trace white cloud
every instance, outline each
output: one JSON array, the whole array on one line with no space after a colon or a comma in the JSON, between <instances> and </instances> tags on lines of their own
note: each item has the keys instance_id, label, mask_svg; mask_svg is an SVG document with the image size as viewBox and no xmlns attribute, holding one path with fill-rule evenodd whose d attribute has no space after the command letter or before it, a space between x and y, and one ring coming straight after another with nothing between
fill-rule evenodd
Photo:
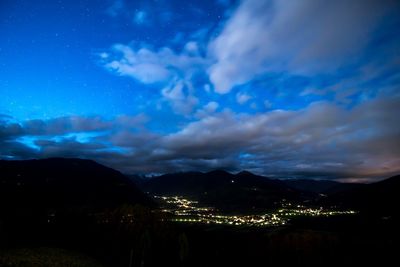
<instances>
[{"instance_id":1,"label":"white cloud","mask_svg":"<svg viewBox=\"0 0 400 267\"><path fill-rule=\"evenodd\" d=\"M205 64L206 60L201 57L185 53L177 54L169 48L163 48L157 51L144 47L136 49L134 47L120 44L116 44L112 48L111 52L108 53L108 57L101 59L106 69L117 73L124 76L129 76L143 83L147 84L161 82L168 82L174 79L179 79L188 80L197 70L202 68Z\"/></svg>"},{"instance_id":2,"label":"white cloud","mask_svg":"<svg viewBox=\"0 0 400 267\"><path fill-rule=\"evenodd\" d=\"M98 55L103 59L105 59L109 57L109 54L105 52L103 52Z\"/></svg>"},{"instance_id":3,"label":"white cloud","mask_svg":"<svg viewBox=\"0 0 400 267\"><path fill-rule=\"evenodd\" d=\"M268 109L270 109L272 107L272 103L268 100L265 100L264 103L264 107Z\"/></svg>"},{"instance_id":4,"label":"white cloud","mask_svg":"<svg viewBox=\"0 0 400 267\"><path fill-rule=\"evenodd\" d=\"M219 106L219 104L217 102L213 101L212 101L208 103L204 106L204 110L209 113L212 113L216 111Z\"/></svg>"},{"instance_id":5,"label":"white cloud","mask_svg":"<svg viewBox=\"0 0 400 267\"><path fill-rule=\"evenodd\" d=\"M239 93L236 94L236 98L237 102L241 105L245 104L246 102L252 98L252 96L248 95L249 94L239 92Z\"/></svg>"},{"instance_id":6,"label":"white cloud","mask_svg":"<svg viewBox=\"0 0 400 267\"><path fill-rule=\"evenodd\" d=\"M146 12L142 10L137 10L139 11L135 12L134 17L134 22L137 24L142 25L140 24L145 24L147 20L147 14Z\"/></svg>"},{"instance_id":7,"label":"white cloud","mask_svg":"<svg viewBox=\"0 0 400 267\"><path fill-rule=\"evenodd\" d=\"M162 94L165 100L167 100L171 105L173 109L176 113L181 114L187 115L193 110L194 106L198 104L198 98L194 97L190 85L185 84L182 80L167 87L162 90Z\"/></svg>"},{"instance_id":8,"label":"white cloud","mask_svg":"<svg viewBox=\"0 0 400 267\"><path fill-rule=\"evenodd\" d=\"M171 74L167 67L169 66L160 61L159 54L151 51L145 48L142 48L136 51L130 47L125 45L118 44L113 46L113 52L119 55L113 59L109 57L105 58L105 67L110 70L124 76L130 76L143 83L151 83L167 81L170 78Z\"/></svg>"},{"instance_id":9,"label":"white cloud","mask_svg":"<svg viewBox=\"0 0 400 267\"><path fill-rule=\"evenodd\" d=\"M145 84L151 84L158 83L165 87L161 93L164 99L170 103L174 111L186 115L193 110L194 106L198 103L198 99L194 95L195 91L192 84L192 79L195 74L204 70L208 60L198 55L198 48L196 42L188 42L180 54L176 53L169 48L164 47L156 51L146 47L142 47L135 49L134 45L130 46L119 44L114 45L110 52L101 52L99 56L105 68L122 76L129 76ZM107 53L107 57L102 56Z\"/></svg>"},{"instance_id":10,"label":"white cloud","mask_svg":"<svg viewBox=\"0 0 400 267\"><path fill-rule=\"evenodd\" d=\"M198 55L199 51L199 48L197 43L193 41L191 41L187 43L186 44L184 48L184 49L188 54L197 55Z\"/></svg>"},{"instance_id":11,"label":"white cloud","mask_svg":"<svg viewBox=\"0 0 400 267\"><path fill-rule=\"evenodd\" d=\"M212 101L210 102L209 102L201 109L196 112L195 117L199 118L203 118L209 116L214 113L215 113L219 106L218 102Z\"/></svg>"},{"instance_id":12,"label":"white cloud","mask_svg":"<svg viewBox=\"0 0 400 267\"><path fill-rule=\"evenodd\" d=\"M215 91L222 94L227 93L236 85L242 84L265 72L286 71L306 75L316 73L333 71L344 63L352 60L356 55L360 55L363 48L368 44L371 33L391 7L394 1L386 0L355 0L351 1L341 0L328 2L316 0L293 1L279 0L244 0L234 14L226 23L221 33L209 44L208 51L209 56L215 59L215 63L208 69L210 79L214 85Z\"/></svg>"},{"instance_id":13,"label":"white cloud","mask_svg":"<svg viewBox=\"0 0 400 267\"><path fill-rule=\"evenodd\" d=\"M214 92L221 94L229 93L234 86L246 83L260 75L277 72L282 73L308 75L320 73L333 72L347 62L352 62L358 56L362 56L363 49L369 42L373 31L394 2L390 0L358 0L350 1L342 0L323 2L316 0L291 1L279 0L243 0L222 27L213 40L207 40L209 29L204 28L198 31L201 38L188 37L190 41L185 44L180 52L166 47L158 49L135 43L129 45L115 44L111 50L99 54L100 59L105 68L118 74L131 77L145 84L156 84L162 88L161 96L171 105L175 112L186 114L197 105L199 95L193 87L195 75L203 77L208 74L211 84L206 83L203 88L209 95ZM335 95L335 101L346 104L353 95L360 92L363 87L357 87L360 80L355 78L355 82L345 82L323 88L311 87L302 91L301 96L316 94L323 95L332 91ZM235 100L241 105L248 103L254 94L238 93ZM135 13L140 20L146 19L147 14L141 10ZM181 44L185 37L181 32L177 42ZM263 104L267 109L271 109L271 103L267 101ZM206 56L202 56L204 48L207 50ZM250 107L255 107L253 103Z\"/></svg>"}]
</instances>

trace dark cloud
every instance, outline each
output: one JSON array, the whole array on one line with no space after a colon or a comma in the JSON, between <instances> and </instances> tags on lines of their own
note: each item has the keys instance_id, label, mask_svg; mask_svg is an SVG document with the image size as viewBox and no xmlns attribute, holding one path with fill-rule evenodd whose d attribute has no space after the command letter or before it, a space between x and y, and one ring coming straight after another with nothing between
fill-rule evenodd
<instances>
[{"instance_id":1,"label":"dark cloud","mask_svg":"<svg viewBox=\"0 0 400 267\"><path fill-rule=\"evenodd\" d=\"M1 158L13 158L52 157L56 156L90 158L125 172L158 173L193 170L209 170L219 168L234 170L246 169L262 174L281 177L289 177L350 178L382 177L400 171L400 128L397 117L400 107L400 97L391 97L367 101L351 109L325 102L318 102L298 111L277 110L253 115L247 114L238 114L228 111L209 114L189 123L177 132L161 135L147 130L143 124L150 118L138 117L119 117L112 121L94 117L68 117L44 121L37 120L19 123L3 122L0 126ZM72 134L79 132L87 134L93 131L99 134L82 139ZM32 144L22 141L26 137L33 138Z\"/></svg>"},{"instance_id":2,"label":"dark cloud","mask_svg":"<svg viewBox=\"0 0 400 267\"><path fill-rule=\"evenodd\" d=\"M49 120L46 121L42 120L29 120L23 123L23 127L26 135L59 135L74 132L81 132L100 131L110 129L112 125L111 121L107 121L100 117L89 117L71 116L69 117L62 117Z\"/></svg>"},{"instance_id":3,"label":"dark cloud","mask_svg":"<svg viewBox=\"0 0 400 267\"><path fill-rule=\"evenodd\" d=\"M6 140L15 138L23 134L23 129L20 124L14 123L8 123L0 121L0 140Z\"/></svg>"}]
</instances>

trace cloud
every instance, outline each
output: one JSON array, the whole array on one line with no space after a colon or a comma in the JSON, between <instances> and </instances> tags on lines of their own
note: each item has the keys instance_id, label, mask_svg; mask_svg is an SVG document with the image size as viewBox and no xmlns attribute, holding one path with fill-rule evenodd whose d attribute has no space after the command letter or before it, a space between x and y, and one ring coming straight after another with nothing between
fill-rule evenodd
<instances>
[{"instance_id":1,"label":"cloud","mask_svg":"<svg viewBox=\"0 0 400 267\"><path fill-rule=\"evenodd\" d=\"M142 43L116 44L98 54L98 61L107 70L114 74L131 78L150 90L158 89L157 103L161 108L165 103L178 115L162 114L161 118L166 120L147 129L150 119L145 113L134 116L121 115L114 118L75 116L62 117L49 120L32 120L17 122L11 118L0 116L0 158L20 158L58 156L76 156L94 159L125 172L164 172L182 170L206 170L211 168L246 169L262 174L284 177L293 176L323 176L333 178L375 177L400 172L400 131L396 116L399 112L398 76L397 72L398 60L396 42L389 41L392 30L384 30L381 24L391 16L391 10L399 6L395 1L361 0L347 1L343 0L324 2L313 0L294 1L274 0L242 0L219 27L203 26L195 33L181 32L170 46L153 46ZM151 13L145 13L152 8L140 6L125 13L124 6L134 4L115 0L110 16L122 12L124 20L129 15L129 22L145 23ZM167 129L163 127L172 116L179 123ZM246 83L246 88L232 88ZM137 11L133 19L133 10Z\"/></svg>"},{"instance_id":2,"label":"cloud","mask_svg":"<svg viewBox=\"0 0 400 267\"><path fill-rule=\"evenodd\" d=\"M211 79L217 93L226 94L235 86L245 83L259 75L269 72L290 72L296 74L308 75L333 72L345 64L355 63L360 57L364 48L368 45L371 40L372 33L393 8L398 8L398 2L387 0L381 1L377 0L331 1L327 3L315 0L295 1L273 0L269 1L245 0L240 5L236 11L226 23L221 32L209 45L208 51L209 57L214 58L214 63L208 70Z\"/></svg>"},{"instance_id":3,"label":"cloud","mask_svg":"<svg viewBox=\"0 0 400 267\"><path fill-rule=\"evenodd\" d=\"M60 135L73 132L82 132L101 131L106 130L111 128L112 123L98 116L89 117L73 116L67 117L61 117L44 121L45 120L28 120L23 122L22 125L24 131L24 135Z\"/></svg>"},{"instance_id":4,"label":"cloud","mask_svg":"<svg viewBox=\"0 0 400 267\"><path fill-rule=\"evenodd\" d=\"M181 114L189 115L193 110L194 106L198 104L198 99L193 96L193 90L190 84L186 84L182 81L178 81L177 83L173 83L172 86L167 87L162 90L162 95L166 101L170 103L173 109L176 113Z\"/></svg>"},{"instance_id":5,"label":"cloud","mask_svg":"<svg viewBox=\"0 0 400 267\"><path fill-rule=\"evenodd\" d=\"M125 45L118 44L114 45L111 52L114 54L114 58L103 58L105 68L118 74L124 76L129 76L143 83L147 84L166 81L170 78L172 74L168 68L168 60L164 63L161 58L161 54L168 57L166 54L170 54L169 49L159 53L155 53L145 48L141 48L136 51L130 47Z\"/></svg>"},{"instance_id":6,"label":"cloud","mask_svg":"<svg viewBox=\"0 0 400 267\"><path fill-rule=\"evenodd\" d=\"M158 84L164 87L161 92L164 100L170 103L173 110L178 113L185 115L191 112L194 106L198 103L198 99L194 96L193 79L197 73L203 70L207 60L199 55L199 50L195 42L188 42L180 54L176 53L169 48L164 47L155 52L149 48L143 47L135 49L134 45L130 46L119 44L113 46L107 57L101 56L104 52L99 55L103 65L109 71L114 72L122 76L129 76L144 84Z\"/></svg>"},{"instance_id":7,"label":"cloud","mask_svg":"<svg viewBox=\"0 0 400 267\"><path fill-rule=\"evenodd\" d=\"M197 110L196 114L195 115L196 118L203 118L208 116L216 112L219 106L219 104L218 103L214 101L211 101L204 105L202 109Z\"/></svg>"},{"instance_id":8,"label":"cloud","mask_svg":"<svg viewBox=\"0 0 400 267\"><path fill-rule=\"evenodd\" d=\"M100 133L110 131L116 128L125 129L141 129L145 123L150 119L142 114L134 116L122 115L118 116L113 120L109 120L99 116L72 116L60 117L46 120L36 119L17 122L13 119L4 120L0 120L0 140L5 141L15 140L21 137L30 137L47 138L62 137L71 134L83 134Z\"/></svg>"},{"instance_id":9,"label":"cloud","mask_svg":"<svg viewBox=\"0 0 400 267\"><path fill-rule=\"evenodd\" d=\"M229 18L213 31L210 27L203 27L191 35L187 33L179 32L172 48L165 46L155 48L146 44L134 42L128 45L116 44L109 49L98 54L101 65L111 72L118 75L130 77L146 85L151 84L159 88L160 94L171 106L174 112L187 116L202 99L203 88L210 96L214 94L227 94L236 86L248 83L249 90L256 90L252 85L264 77L276 75L282 77L275 81L279 96L295 95L284 84L286 77L303 77L309 83L295 96L300 98L294 101L310 103L309 99L322 99L333 95L335 101L350 105L375 96L378 90L396 91L392 87L379 80L388 80L388 74L395 79L393 72L399 61L397 54L398 40L387 35L392 32L390 21L397 15L400 7L399 3L393 0L357 0L351 1L341 0L325 3L315 0L307 0L292 2L281 0L243 0L229 14ZM260 98L255 92L249 94L240 93L236 97L237 102L242 105L247 102L249 96ZM135 12L140 21L145 18L147 14L142 7ZM254 101L249 107L255 109L263 105ZM328 82L313 83L323 75ZM192 89L182 89L182 84ZM389 30L385 30L385 26L390 25ZM272 83L270 92L275 89Z\"/></svg>"},{"instance_id":10,"label":"cloud","mask_svg":"<svg viewBox=\"0 0 400 267\"><path fill-rule=\"evenodd\" d=\"M189 42L187 42L184 47L184 52L185 50L188 54L195 55L199 55L199 47L197 43L198 42L191 41Z\"/></svg>"},{"instance_id":11,"label":"cloud","mask_svg":"<svg viewBox=\"0 0 400 267\"><path fill-rule=\"evenodd\" d=\"M316 174L322 173L334 175L338 173L350 175L380 175L399 172L400 154L400 128L395 122L396 118L395 113L398 109L399 100L384 99L366 103L349 111L325 102L312 104L308 108L298 111L281 111L277 110L257 115L236 115L230 112L225 112L204 118L188 125L181 131L166 137L163 141L170 154L165 152L164 156L173 158L180 157L191 159L217 159L230 158L234 156L247 155L246 160L239 160L244 168L272 174L287 173L295 174L297 168L298 174L305 171Z\"/></svg>"},{"instance_id":12,"label":"cloud","mask_svg":"<svg viewBox=\"0 0 400 267\"><path fill-rule=\"evenodd\" d=\"M136 12L135 13L134 18L134 22L139 25L145 24L147 21L147 13L145 11L141 10L140 10Z\"/></svg>"},{"instance_id":13,"label":"cloud","mask_svg":"<svg viewBox=\"0 0 400 267\"><path fill-rule=\"evenodd\" d=\"M241 92L240 92L236 94L236 98L237 102L241 105L245 104L246 102L252 98L253 97L245 93Z\"/></svg>"},{"instance_id":14,"label":"cloud","mask_svg":"<svg viewBox=\"0 0 400 267\"><path fill-rule=\"evenodd\" d=\"M377 177L383 178L400 171L400 128L397 116L400 104L398 96L367 101L351 109L325 102L314 103L303 109L295 111L285 110L274 110L258 114L235 113L226 109L219 112L217 102L209 102L198 113L197 119L183 126L180 130L166 134L155 133L145 128L145 124L148 119L143 114L131 118L124 116L111 121L91 118L79 118L80 122L86 121L86 125L79 123L71 123L72 119L61 118L47 121L34 122L41 127L33 127L28 123L1 122L0 127L0 159L62 156L90 158L125 172L158 173L180 170L207 170L217 168L225 168L231 170L247 169L262 174L280 177L314 177L335 179ZM74 134L77 130L94 131L98 133L81 140ZM22 137L31 137L37 149L35 149L20 141ZM57 123L65 121L70 123Z\"/></svg>"},{"instance_id":15,"label":"cloud","mask_svg":"<svg viewBox=\"0 0 400 267\"><path fill-rule=\"evenodd\" d=\"M264 100L263 105L264 103L264 107L267 109L269 109L274 105L268 100Z\"/></svg>"},{"instance_id":16,"label":"cloud","mask_svg":"<svg viewBox=\"0 0 400 267\"><path fill-rule=\"evenodd\" d=\"M177 54L169 48L164 47L157 51L154 51L145 47L135 48L134 45L130 46L119 44L114 45L109 53L109 57L100 59L105 68L120 75L131 77L143 83L148 84L160 82L167 82L176 79L188 79L200 68L205 65L206 62L204 58L194 55L189 54L184 51L180 54ZM193 44L189 44L188 46L193 48Z\"/></svg>"},{"instance_id":17,"label":"cloud","mask_svg":"<svg viewBox=\"0 0 400 267\"><path fill-rule=\"evenodd\" d=\"M134 116L122 115L117 116L115 120L116 124L122 127L130 129L139 128L145 127L144 126L144 124L151 120L150 119L147 115L146 115L142 113Z\"/></svg>"},{"instance_id":18,"label":"cloud","mask_svg":"<svg viewBox=\"0 0 400 267\"><path fill-rule=\"evenodd\" d=\"M106 13L111 16L114 17L115 17L120 14L124 7L124 1L122 0L114 0L111 5L107 8Z\"/></svg>"}]
</instances>

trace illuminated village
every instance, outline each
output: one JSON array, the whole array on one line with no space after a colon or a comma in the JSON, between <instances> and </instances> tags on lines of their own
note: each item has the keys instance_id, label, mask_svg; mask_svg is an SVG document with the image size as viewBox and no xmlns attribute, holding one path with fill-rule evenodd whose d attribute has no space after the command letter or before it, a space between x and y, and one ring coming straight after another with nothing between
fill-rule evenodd
<instances>
[{"instance_id":1,"label":"illuminated village","mask_svg":"<svg viewBox=\"0 0 400 267\"><path fill-rule=\"evenodd\" d=\"M163 204L163 212L174 215L170 220L177 222L189 223L212 224L239 226L251 226L255 227L276 226L281 226L287 224L292 218L300 216L325 216L348 215L355 214L357 211L349 210L329 210L321 207L317 208L312 208L301 205L294 205L286 201L281 202L281 208L275 211L263 214L245 215L226 215L222 214L216 209L212 207L203 207L199 205L198 201L190 200L181 196L153 196Z\"/></svg>"}]
</instances>

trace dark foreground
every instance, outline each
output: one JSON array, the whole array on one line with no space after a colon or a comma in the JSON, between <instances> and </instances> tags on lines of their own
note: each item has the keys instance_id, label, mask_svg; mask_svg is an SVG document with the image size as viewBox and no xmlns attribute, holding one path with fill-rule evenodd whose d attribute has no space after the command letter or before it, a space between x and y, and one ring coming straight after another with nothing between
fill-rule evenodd
<instances>
[{"instance_id":1,"label":"dark foreground","mask_svg":"<svg viewBox=\"0 0 400 267\"><path fill-rule=\"evenodd\" d=\"M311 205L352 209L360 212L335 216L310 216L296 215L287 223L277 219L281 213L269 220L271 224L256 227L252 224L234 225L212 223L220 221L219 216L201 217L211 212L177 198L181 209L169 208L173 213L160 212L164 209L121 173L91 161L76 159L48 159L27 161L0 161L0 266L17 267L37 267L42 266L61 267L81 267L102 266L106 267L161 266L289 266L337 266L348 265L389 266L396 262L399 233L398 193L400 189L400 175L381 182L349 189L320 198L318 193L299 191L280 182L246 173L234 175L224 172L213 172L206 174L190 174L168 175L151 187L145 187L157 191L166 187L169 191L190 195L207 192L206 206L211 205L231 211L254 211L251 207L283 209L291 200L296 207L303 202ZM198 224L191 221L175 222L171 216L188 216L198 220L203 218L206 224ZM284 198L287 202L278 202ZM163 187L157 186L162 181Z\"/></svg>"},{"instance_id":2,"label":"dark foreground","mask_svg":"<svg viewBox=\"0 0 400 267\"><path fill-rule=\"evenodd\" d=\"M289 226L262 228L247 228L220 226L189 225L166 222L160 222L156 215L143 209L140 219L134 223L121 223L116 221L106 224L94 223L91 218L78 217L59 223L33 224L24 222L2 223L0 233L1 246L0 255L0 266L257 266L285 266L290 263L299 266L334 266L352 264L372 264L378 266L387 266L396 259L395 248L398 242L398 234L396 222L390 219L375 220L357 215L351 216L324 218L299 218Z\"/></svg>"}]
</instances>

